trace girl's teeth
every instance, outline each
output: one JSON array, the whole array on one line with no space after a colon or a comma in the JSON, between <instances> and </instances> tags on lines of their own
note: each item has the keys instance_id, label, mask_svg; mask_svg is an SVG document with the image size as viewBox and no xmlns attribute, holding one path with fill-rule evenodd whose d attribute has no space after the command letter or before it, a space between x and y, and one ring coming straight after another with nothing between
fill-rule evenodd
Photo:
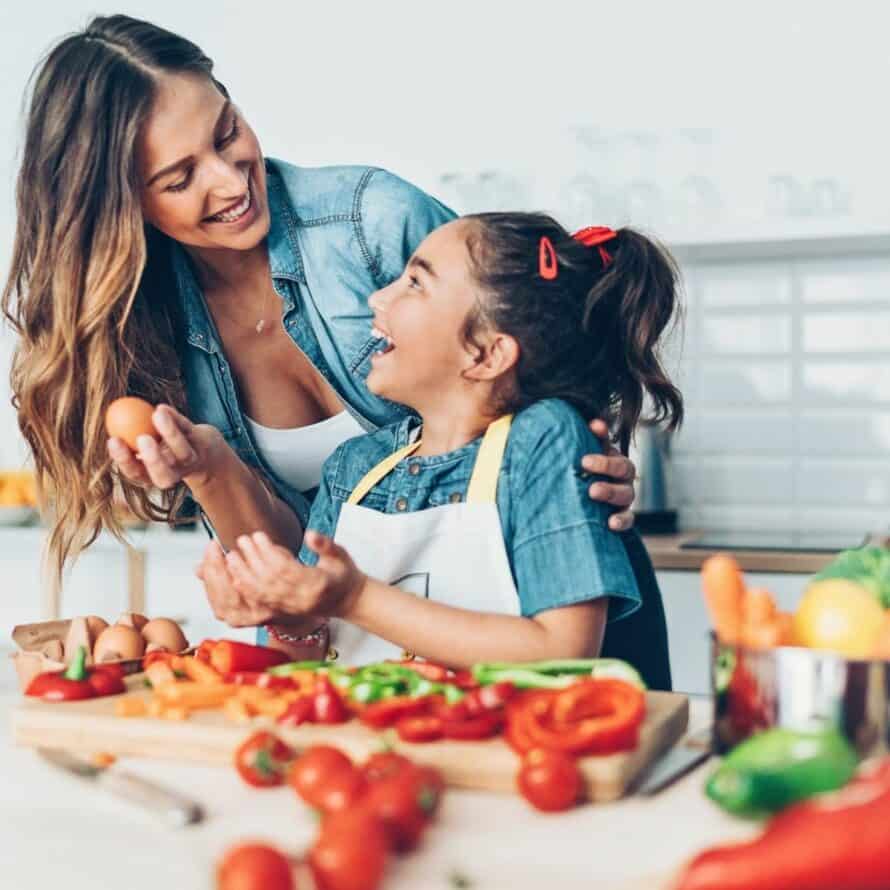
<instances>
[{"instance_id":1,"label":"girl's teeth","mask_svg":"<svg viewBox=\"0 0 890 890\"><path fill-rule=\"evenodd\" d=\"M251 194L249 189L243 200L235 207L231 210L224 213L219 213L212 217L213 221L227 222L231 222L235 221L245 214L251 205Z\"/></svg>"}]
</instances>

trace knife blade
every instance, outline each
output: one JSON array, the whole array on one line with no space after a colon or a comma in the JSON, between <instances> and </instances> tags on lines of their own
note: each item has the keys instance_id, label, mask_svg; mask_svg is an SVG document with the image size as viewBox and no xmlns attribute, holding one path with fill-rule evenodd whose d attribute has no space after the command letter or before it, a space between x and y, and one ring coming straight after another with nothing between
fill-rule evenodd
<instances>
[{"instance_id":1,"label":"knife blade","mask_svg":"<svg viewBox=\"0 0 890 890\"><path fill-rule=\"evenodd\" d=\"M647 796L654 795L685 775L710 758L712 752L710 740L711 728L709 727L690 736L684 741L669 749L644 776L636 789L637 793Z\"/></svg>"},{"instance_id":2,"label":"knife blade","mask_svg":"<svg viewBox=\"0 0 890 890\"><path fill-rule=\"evenodd\" d=\"M203 819L204 811L199 803L180 794L134 774L121 770L97 766L66 751L58 749L37 748L38 755L50 764L80 778L96 782L100 787L117 796L151 811L163 817L167 823L175 828L199 822Z\"/></svg>"}]
</instances>

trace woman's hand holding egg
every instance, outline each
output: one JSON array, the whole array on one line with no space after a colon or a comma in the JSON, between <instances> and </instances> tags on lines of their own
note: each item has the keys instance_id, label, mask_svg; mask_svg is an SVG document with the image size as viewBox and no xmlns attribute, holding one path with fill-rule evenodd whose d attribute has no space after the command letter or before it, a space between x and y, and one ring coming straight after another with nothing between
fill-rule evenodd
<instances>
[{"instance_id":1,"label":"woman's hand holding egg","mask_svg":"<svg viewBox=\"0 0 890 890\"><path fill-rule=\"evenodd\" d=\"M109 455L123 475L134 484L168 489L184 481L193 491L207 483L230 449L219 431L211 425L193 423L169 405L160 405L154 408L144 400L128 397L112 401L106 415L106 429L109 435L108 446Z\"/></svg>"}]
</instances>

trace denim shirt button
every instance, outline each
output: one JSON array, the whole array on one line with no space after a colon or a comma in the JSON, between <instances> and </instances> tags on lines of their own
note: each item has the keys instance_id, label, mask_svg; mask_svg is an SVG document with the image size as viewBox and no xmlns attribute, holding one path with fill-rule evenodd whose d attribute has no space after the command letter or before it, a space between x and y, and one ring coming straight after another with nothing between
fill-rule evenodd
<instances>
[{"instance_id":1,"label":"denim shirt button","mask_svg":"<svg viewBox=\"0 0 890 890\"><path fill-rule=\"evenodd\" d=\"M409 464L408 470L409 474L415 476L419 474L421 470L420 464L416 462L412 462L414 463Z\"/></svg>"},{"instance_id":2,"label":"denim shirt button","mask_svg":"<svg viewBox=\"0 0 890 890\"><path fill-rule=\"evenodd\" d=\"M462 501L462 496L460 492L453 492L449 497L449 503L458 503Z\"/></svg>"},{"instance_id":3,"label":"denim shirt button","mask_svg":"<svg viewBox=\"0 0 890 890\"><path fill-rule=\"evenodd\" d=\"M408 503L407 499L404 497L400 497L395 501L395 506L398 511L404 511L407 509Z\"/></svg>"}]
</instances>

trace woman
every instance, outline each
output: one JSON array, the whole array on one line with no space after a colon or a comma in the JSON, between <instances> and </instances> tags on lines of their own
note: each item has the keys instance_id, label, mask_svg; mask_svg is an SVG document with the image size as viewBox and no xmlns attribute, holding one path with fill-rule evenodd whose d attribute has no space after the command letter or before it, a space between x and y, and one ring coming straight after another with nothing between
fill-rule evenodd
<instances>
[{"instance_id":1,"label":"woman","mask_svg":"<svg viewBox=\"0 0 890 890\"><path fill-rule=\"evenodd\" d=\"M325 464L299 561L262 533L241 537L221 566L207 564L205 572L223 571L249 611L250 621L333 618L334 645L350 664L397 658L402 650L459 668L479 663L597 656L612 629L637 610L649 578L641 571L639 585L621 538L607 530L608 512L586 495L588 481L572 469L596 443L582 417L607 413L624 444L639 422L645 395L656 409L653 420L675 430L683 416L682 397L661 366L659 344L678 307L676 267L668 254L636 230L591 227L571 237L552 217L523 212L470 215L442 226L424 239L399 279L370 298L379 345L367 383L372 392L411 407L416 415L342 444ZM628 656L653 686L663 686L668 651L637 638ZM218 614L236 625L242 616L225 601L213 603Z\"/></svg>"},{"instance_id":2,"label":"woman","mask_svg":"<svg viewBox=\"0 0 890 890\"><path fill-rule=\"evenodd\" d=\"M3 295L3 308L21 338L13 361L12 384L21 429L31 448L43 501L51 506L51 552L59 569L105 529L121 532L112 507L116 486L137 516L158 521L178 516L188 495L197 503L227 549L241 533L261 530L277 543L299 543L324 459L345 439L402 417L405 410L369 392L365 384L374 345L366 296L396 278L422 237L454 215L436 200L383 170L361 167L306 169L264 159L255 135L214 74L212 62L197 46L182 37L126 16L100 17L53 49L36 74L17 189L18 220L12 265ZM118 439L106 440L102 421L109 401L128 392L159 405L153 418L161 441L145 437L136 454ZM632 500L633 466L624 457L590 456L585 465L619 481L591 488L591 496L625 508ZM630 513L612 516L613 529L629 527Z\"/></svg>"}]
</instances>

